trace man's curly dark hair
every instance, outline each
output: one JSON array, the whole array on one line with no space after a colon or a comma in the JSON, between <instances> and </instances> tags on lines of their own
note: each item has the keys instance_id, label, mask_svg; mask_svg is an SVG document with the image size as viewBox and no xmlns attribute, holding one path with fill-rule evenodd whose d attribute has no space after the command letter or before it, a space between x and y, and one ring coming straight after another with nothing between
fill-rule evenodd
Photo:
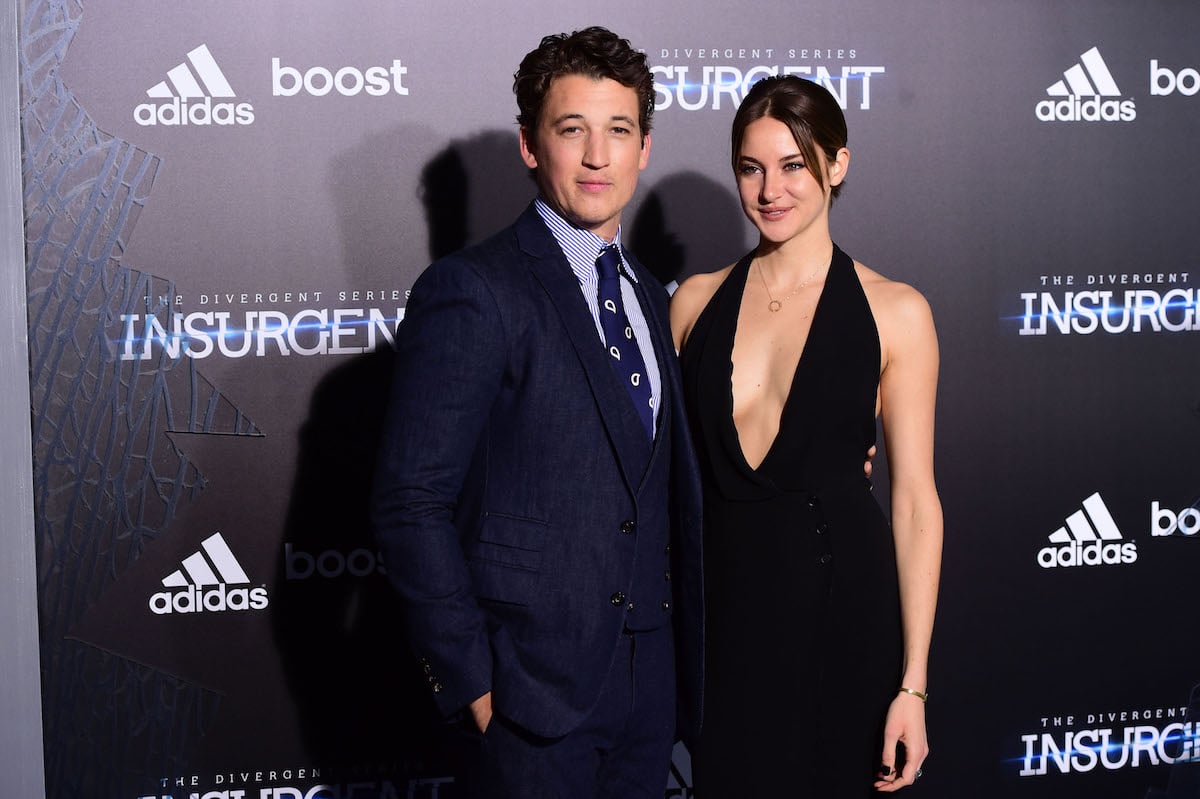
<instances>
[{"instance_id":1,"label":"man's curly dark hair","mask_svg":"<svg viewBox=\"0 0 1200 799\"><path fill-rule=\"evenodd\" d=\"M654 107L654 85L645 54L634 49L627 40L602 27L594 26L569 34L565 33L543 37L539 47L525 55L515 75L513 87L519 110L516 122L524 128L531 141L536 141L537 126L546 95L554 78L570 75L580 75L597 80L607 78L635 90L638 96L640 133L643 137L650 132Z\"/></svg>"}]
</instances>

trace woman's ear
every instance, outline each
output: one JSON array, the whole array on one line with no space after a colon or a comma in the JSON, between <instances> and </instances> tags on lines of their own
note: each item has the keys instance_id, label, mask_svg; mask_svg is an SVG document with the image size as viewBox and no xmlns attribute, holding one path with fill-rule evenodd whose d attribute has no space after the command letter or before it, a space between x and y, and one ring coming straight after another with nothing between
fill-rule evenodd
<instances>
[{"instance_id":1,"label":"woman's ear","mask_svg":"<svg viewBox=\"0 0 1200 799\"><path fill-rule=\"evenodd\" d=\"M841 184L844 180L849 167L850 159L850 153L848 149L843 147L839 149L834 159L829 163L829 180L830 186L836 186Z\"/></svg>"}]
</instances>

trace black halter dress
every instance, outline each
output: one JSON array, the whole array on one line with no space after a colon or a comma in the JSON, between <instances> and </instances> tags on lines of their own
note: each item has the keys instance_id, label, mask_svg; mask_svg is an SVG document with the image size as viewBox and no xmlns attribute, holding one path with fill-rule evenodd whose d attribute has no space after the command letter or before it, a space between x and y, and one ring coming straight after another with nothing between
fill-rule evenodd
<instances>
[{"instance_id":1,"label":"black halter dress","mask_svg":"<svg viewBox=\"0 0 1200 799\"><path fill-rule=\"evenodd\" d=\"M870 796L881 756L883 720L900 678L902 650L897 574L891 530L862 472L866 452L875 440L875 406L880 366L880 346L875 323L850 257L836 248L782 415L778 435L757 470L746 463L733 420L732 350L751 254L737 263L695 323L681 355L685 395L705 488L706 670L704 724L692 767L698 799L753 799L782 796L839 799Z\"/></svg>"}]
</instances>

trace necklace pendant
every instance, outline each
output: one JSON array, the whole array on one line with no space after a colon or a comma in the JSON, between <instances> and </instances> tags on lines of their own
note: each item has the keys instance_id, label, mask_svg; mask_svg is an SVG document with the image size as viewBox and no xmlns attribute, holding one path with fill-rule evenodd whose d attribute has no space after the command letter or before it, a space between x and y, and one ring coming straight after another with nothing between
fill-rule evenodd
<instances>
[{"instance_id":1,"label":"necklace pendant","mask_svg":"<svg viewBox=\"0 0 1200 799\"><path fill-rule=\"evenodd\" d=\"M769 303L768 306L769 311L773 313L781 310L782 305L781 301L772 299Z\"/></svg>"}]
</instances>

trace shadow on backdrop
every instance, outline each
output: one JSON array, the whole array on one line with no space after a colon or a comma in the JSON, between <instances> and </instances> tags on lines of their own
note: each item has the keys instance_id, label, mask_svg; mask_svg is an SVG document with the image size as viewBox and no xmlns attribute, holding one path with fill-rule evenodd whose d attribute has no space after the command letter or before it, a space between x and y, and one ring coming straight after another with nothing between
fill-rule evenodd
<instances>
[{"instance_id":1,"label":"shadow on backdrop","mask_svg":"<svg viewBox=\"0 0 1200 799\"><path fill-rule=\"evenodd\" d=\"M714 271L731 263L748 251L751 245L740 204L731 183L727 187L699 173L683 172L670 175L657 182L638 206L632 220L627 220L629 235L626 243L644 265L666 286L673 281L680 282L694 274Z\"/></svg>"},{"instance_id":2,"label":"shadow on backdrop","mask_svg":"<svg viewBox=\"0 0 1200 799\"><path fill-rule=\"evenodd\" d=\"M536 187L520 156L518 136L515 132L487 131L467 139L456 141L435 156L422 170L419 195L425 209L429 233L429 253L432 261L480 241L512 223L535 195Z\"/></svg>"},{"instance_id":3,"label":"shadow on backdrop","mask_svg":"<svg viewBox=\"0 0 1200 799\"><path fill-rule=\"evenodd\" d=\"M432 795L450 799L463 794L444 779L461 775L465 750L460 728L441 720L406 641L401 605L384 574L370 526L369 505L377 449L394 368L394 351L385 345L374 352L351 358L328 373L315 389L306 420L299 433L299 458L286 521L284 558L277 571L272 606L273 627L309 762L329 768L337 781L363 781L375 790L355 788L355 796ZM403 175L402 133L355 148L336 161L330 182L343 213L342 230L347 273L374 276L367 284L376 286L399 258L410 259L402 275L387 282L401 288L411 284L427 260L415 245L419 234L410 226L425 224L430 257L435 259L481 239L514 219L535 191L519 158L516 134L489 132L448 145L411 175ZM408 192L422 198L426 219L389 218L383 209L402 207L388 196Z\"/></svg>"}]
</instances>

